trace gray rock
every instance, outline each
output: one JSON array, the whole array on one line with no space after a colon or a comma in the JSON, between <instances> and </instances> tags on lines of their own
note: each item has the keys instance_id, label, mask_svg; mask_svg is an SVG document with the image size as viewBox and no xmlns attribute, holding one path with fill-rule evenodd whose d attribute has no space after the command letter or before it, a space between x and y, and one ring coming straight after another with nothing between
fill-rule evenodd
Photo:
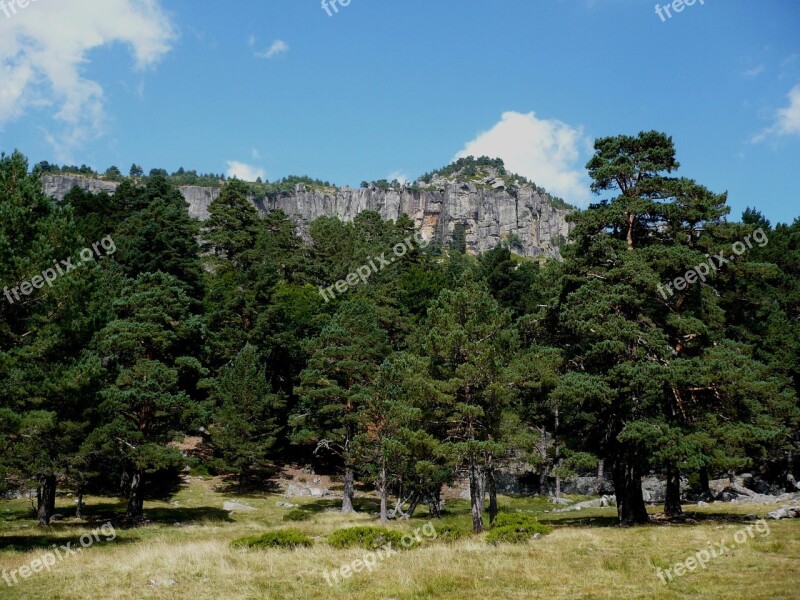
<instances>
[{"instance_id":1,"label":"gray rock","mask_svg":"<svg viewBox=\"0 0 800 600\"><path fill-rule=\"evenodd\" d=\"M149 581L149 585L155 587L173 587L177 582L173 579L152 579Z\"/></svg>"},{"instance_id":2,"label":"gray rock","mask_svg":"<svg viewBox=\"0 0 800 600\"><path fill-rule=\"evenodd\" d=\"M778 520L785 518L800 518L800 509L793 507L782 507L778 509L767 514L766 517L771 519Z\"/></svg>"},{"instance_id":3,"label":"gray rock","mask_svg":"<svg viewBox=\"0 0 800 600\"><path fill-rule=\"evenodd\" d=\"M276 504L278 507L287 508L293 508L299 506L296 504L294 504L287 502L278 501Z\"/></svg>"},{"instance_id":4,"label":"gray rock","mask_svg":"<svg viewBox=\"0 0 800 600\"><path fill-rule=\"evenodd\" d=\"M603 496L597 499L581 502L565 508L552 511L555 512L579 511L585 508L592 508L611 507L616 506L616 499L612 496Z\"/></svg>"},{"instance_id":5,"label":"gray rock","mask_svg":"<svg viewBox=\"0 0 800 600\"><path fill-rule=\"evenodd\" d=\"M225 511L234 512L240 512L255 511L258 509L241 503L228 501L224 503L223 508Z\"/></svg>"},{"instance_id":6,"label":"gray rock","mask_svg":"<svg viewBox=\"0 0 800 600\"><path fill-rule=\"evenodd\" d=\"M113 194L119 185L119 183L88 178L78 175L44 175L42 178L43 189L46 194L60 201L76 186L81 190L93 193L104 193Z\"/></svg>"},{"instance_id":7,"label":"gray rock","mask_svg":"<svg viewBox=\"0 0 800 600\"><path fill-rule=\"evenodd\" d=\"M548 501L553 504L568 505L573 503L574 501L567 498L564 498L548 497Z\"/></svg>"},{"instance_id":8,"label":"gray rock","mask_svg":"<svg viewBox=\"0 0 800 600\"><path fill-rule=\"evenodd\" d=\"M423 190L406 187L384 191L373 187L354 189L347 188L311 189L299 184L293 193L274 197L249 198L261 215L280 209L296 224L301 235L307 238L308 225L321 216L337 217L344 221L351 221L360 213L367 210L377 211L385 220L395 220L404 213L410 217L426 239L436 239L447 245L457 229L464 228L467 248L473 254L490 250L508 239L518 240L513 251L531 258L543 256L560 258L559 245L569 236L572 226L565 220L569 211L554 207L550 196L528 186L507 190L500 180L479 187L474 184L453 183L437 179ZM112 192L120 184L70 175L50 175L42 177L45 193L60 201L76 185L82 189L94 192ZM207 220L209 204L221 193L219 189L183 185L180 190L187 203L190 216L200 220Z\"/></svg>"},{"instance_id":9,"label":"gray rock","mask_svg":"<svg viewBox=\"0 0 800 600\"><path fill-rule=\"evenodd\" d=\"M703 501L698 501L697 506L702 507L706 507L710 505L707 502Z\"/></svg>"},{"instance_id":10,"label":"gray rock","mask_svg":"<svg viewBox=\"0 0 800 600\"><path fill-rule=\"evenodd\" d=\"M328 490L323 488L300 486L293 484L289 484L283 496L287 498L298 497L325 497L332 493Z\"/></svg>"}]
</instances>

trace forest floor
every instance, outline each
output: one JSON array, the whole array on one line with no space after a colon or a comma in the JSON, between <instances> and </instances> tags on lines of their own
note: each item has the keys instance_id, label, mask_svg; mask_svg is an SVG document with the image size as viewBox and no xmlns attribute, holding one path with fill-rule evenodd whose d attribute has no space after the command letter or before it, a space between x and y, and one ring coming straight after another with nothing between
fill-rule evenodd
<instances>
[{"instance_id":1,"label":"forest floor","mask_svg":"<svg viewBox=\"0 0 800 600\"><path fill-rule=\"evenodd\" d=\"M195 600L272 599L486 599L676 599L691 598L788 600L800 598L800 519L756 525L747 515L762 517L777 506L749 506L716 503L706 507L686 506L690 522L677 524L659 520L645 527L621 528L614 525L615 508L603 508L561 513L544 512L556 508L540 497L500 497L500 511L528 511L555 528L551 534L523 545L490 545L483 534L449 541L437 537L379 560L372 571L363 570L330 586L322 576L364 557L365 549L334 549L325 543L326 535L347 525L378 525L375 499L357 498L358 515L344 516L336 511L338 500L312 498L285 499L279 494L233 495L217 491L214 481L192 478L170 502L146 502L144 511L151 524L130 529L100 530L91 545L76 552L62 551L58 563L44 570L36 560L62 546L80 547L79 539L124 510L124 503L106 498L88 497L84 520L65 518L44 531L34 526L28 500L0 501L0 573L12 583L0 578L0 599L188 599ZM244 550L231 548L230 541L278 528L296 528L315 539L314 547L294 550ZM445 520L432 520L434 528L469 527L469 509L467 501L447 501ZM662 573L705 549L719 554L705 565L668 578ZM414 519L388 525L405 533L422 527L429 521L423 510ZM229 513L221 508L226 500L254 506L255 511ZM74 513L74 500L60 497L57 510L65 515ZM308 518L293 523L282 520L289 510L304 510ZM18 570L25 565L41 568L22 579ZM279 507L278 501L301 505L296 509Z\"/></svg>"}]
</instances>

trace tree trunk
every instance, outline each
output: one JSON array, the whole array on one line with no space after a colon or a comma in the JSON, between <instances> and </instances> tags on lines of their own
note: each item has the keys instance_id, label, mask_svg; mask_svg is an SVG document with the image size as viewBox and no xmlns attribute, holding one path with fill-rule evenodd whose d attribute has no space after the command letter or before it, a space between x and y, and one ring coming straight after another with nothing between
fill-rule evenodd
<instances>
[{"instance_id":1,"label":"tree trunk","mask_svg":"<svg viewBox=\"0 0 800 600\"><path fill-rule=\"evenodd\" d=\"M641 473L632 465L622 464L618 460L613 466L613 474L619 524L626 525L648 523L649 518L643 498L641 483Z\"/></svg>"},{"instance_id":2,"label":"tree trunk","mask_svg":"<svg viewBox=\"0 0 800 600\"><path fill-rule=\"evenodd\" d=\"M496 475L492 458L490 458L486 471L485 476L488 485L489 497L489 521L490 525L493 523L498 513L496 481Z\"/></svg>"},{"instance_id":3,"label":"tree trunk","mask_svg":"<svg viewBox=\"0 0 800 600\"><path fill-rule=\"evenodd\" d=\"M483 518L482 516L483 502L480 498L484 493L478 466L474 457L470 457L469 466L469 478L470 490L471 510L473 529L473 533L480 533L483 529Z\"/></svg>"},{"instance_id":4,"label":"tree trunk","mask_svg":"<svg viewBox=\"0 0 800 600\"><path fill-rule=\"evenodd\" d=\"M83 502L84 496L83 491L79 491L76 506L76 519L83 519L82 513L84 501Z\"/></svg>"},{"instance_id":5,"label":"tree trunk","mask_svg":"<svg viewBox=\"0 0 800 600\"><path fill-rule=\"evenodd\" d=\"M441 488L437 488L437 489L427 494L426 495L429 513L429 517L438 519L442 517L442 511Z\"/></svg>"},{"instance_id":6,"label":"tree trunk","mask_svg":"<svg viewBox=\"0 0 800 600\"><path fill-rule=\"evenodd\" d=\"M37 525L40 527L48 527L50 524L50 520L55 510L56 478L54 474L44 476L39 479L40 485L37 494Z\"/></svg>"},{"instance_id":7,"label":"tree trunk","mask_svg":"<svg viewBox=\"0 0 800 600\"><path fill-rule=\"evenodd\" d=\"M387 501L388 491L387 472L385 460L382 460L380 474L380 521L384 523L388 522L388 512Z\"/></svg>"},{"instance_id":8,"label":"tree trunk","mask_svg":"<svg viewBox=\"0 0 800 600\"><path fill-rule=\"evenodd\" d=\"M667 463L667 468L666 495L664 512L669 516L674 517L679 516L683 514L681 503L680 488L680 471L671 463Z\"/></svg>"},{"instance_id":9,"label":"tree trunk","mask_svg":"<svg viewBox=\"0 0 800 600\"><path fill-rule=\"evenodd\" d=\"M631 252L634 248L634 227L636 220L636 215L633 213L629 213L627 219L628 223L627 224L627 250Z\"/></svg>"},{"instance_id":10,"label":"tree trunk","mask_svg":"<svg viewBox=\"0 0 800 600\"><path fill-rule=\"evenodd\" d=\"M136 468L131 477L131 481L129 490L127 512L127 518L132 519L140 519L143 515L143 495L142 484L143 472L141 468Z\"/></svg>"},{"instance_id":11,"label":"tree trunk","mask_svg":"<svg viewBox=\"0 0 800 600\"><path fill-rule=\"evenodd\" d=\"M604 468L605 460L601 458L598 463L597 478L597 482L595 488L596 494L601 495L603 491L604 485Z\"/></svg>"},{"instance_id":12,"label":"tree trunk","mask_svg":"<svg viewBox=\"0 0 800 600\"><path fill-rule=\"evenodd\" d=\"M557 438L559 427L559 411L557 407L554 412L555 421L554 422L554 464L556 467L555 496L558 501L561 497L561 485L560 470L561 466L560 451L560 446L557 440Z\"/></svg>"},{"instance_id":13,"label":"tree trunk","mask_svg":"<svg viewBox=\"0 0 800 600\"><path fill-rule=\"evenodd\" d=\"M547 478L548 474L547 461L547 436L546 429L542 427L541 432L541 436L539 452L541 459L541 465L539 475L539 495L547 495Z\"/></svg>"},{"instance_id":14,"label":"tree trunk","mask_svg":"<svg viewBox=\"0 0 800 600\"><path fill-rule=\"evenodd\" d=\"M413 518L413 516L418 505L420 497L419 493L414 493L409 503L409 509L406 514L409 519Z\"/></svg>"},{"instance_id":15,"label":"tree trunk","mask_svg":"<svg viewBox=\"0 0 800 600\"><path fill-rule=\"evenodd\" d=\"M356 512L353 506L354 490L354 468L352 464L345 464L343 500L341 512L344 514L351 514Z\"/></svg>"},{"instance_id":16,"label":"tree trunk","mask_svg":"<svg viewBox=\"0 0 800 600\"><path fill-rule=\"evenodd\" d=\"M713 500L713 495L710 488L710 484L708 470L706 466L700 468L699 473L699 477L700 487L701 493L705 500L709 501Z\"/></svg>"}]
</instances>

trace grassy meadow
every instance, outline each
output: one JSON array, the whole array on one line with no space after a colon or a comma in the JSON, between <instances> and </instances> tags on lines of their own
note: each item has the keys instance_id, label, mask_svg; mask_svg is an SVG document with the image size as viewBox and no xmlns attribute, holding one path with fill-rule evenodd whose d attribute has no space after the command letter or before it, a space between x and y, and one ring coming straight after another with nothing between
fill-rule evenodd
<instances>
[{"instance_id":1,"label":"grassy meadow","mask_svg":"<svg viewBox=\"0 0 800 600\"><path fill-rule=\"evenodd\" d=\"M529 511L554 528L553 533L524 545L488 545L484 534L447 541L439 537L379 561L372 573L364 570L330 587L323 578L324 570L333 571L364 556L364 549L334 549L326 544L326 536L339 528L352 525L378 525L373 499L357 498L358 515L346 517L336 512L337 500L304 498L288 500L302 507L293 509L276 506L285 499L277 494L234 496L215 491L214 481L193 479L169 502L148 502L144 511L151 524L131 529L116 528L116 539L108 542L102 534L99 541L56 564L51 570L38 572L12 586L0 580L0 598L10 600L38 598L57 599L291 599L344 598L400 600L423 599L546 598L550 600L645 598L800 599L800 521L770 521L768 535L757 533L745 543L695 570L664 585L656 575L656 568L666 569L712 543L730 539L747 524L746 514L762 516L775 507L716 504L704 508L689 507L690 523L672 524L657 521L649 526L625 529L614 526L615 508L605 508L563 513L544 512L555 508L540 498L500 497L502 511ZM123 504L104 498L88 498L83 522L68 517L75 511L69 498L59 499L58 510L67 517L47 530L38 530L30 517L28 500L0 501L0 569L8 573L40 557L54 545L76 544L79 538L125 509ZM230 548L233 540L278 528L296 528L315 540L314 547L291 550L246 550ZM438 528L468 528L469 516L466 501L448 501L446 518L432 523ZM424 511L412 520L389 525L406 533L429 522ZM229 514L221 508L226 499L254 506L256 511ZM302 510L307 516L304 520L288 522L282 518L289 510Z\"/></svg>"}]
</instances>

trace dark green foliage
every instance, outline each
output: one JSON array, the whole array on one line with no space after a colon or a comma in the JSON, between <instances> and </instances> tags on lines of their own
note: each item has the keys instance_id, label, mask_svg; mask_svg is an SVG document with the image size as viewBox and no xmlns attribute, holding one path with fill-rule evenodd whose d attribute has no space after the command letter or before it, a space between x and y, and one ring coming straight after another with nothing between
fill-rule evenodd
<instances>
[{"instance_id":1,"label":"dark green foliage","mask_svg":"<svg viewBox=\"0 0 800 600\"><path fill-rule=\"evenodd\" d=\"M219 461L218 470L236 474L240 484L253 479L265 480L274 468L274 462L278 455L277 441L280 431L279 416L284 408L285 401L281 394L273 394L263 367L259 362L256 347L247 344L231 363L222 368L210 397L214 405L213 423L210 427L210 441L215 454Z\"/></svg>"},{"instance_id":2,"label":"dark green foliage","mask_svg":"<svg viewBox=\"0 0 800 600\"><path fill-rule=\"evenodd\" d=\"M283 521L294 521L294 522L307 520L313 515L310 512L298 509L294 509L283 515Z\"/></svg>"},{"instance_id":3,"label":"dark green foliage","mask_svg":"<svg viewBox=\"0 0 800 600\"><path fill-rule=\"evenodd\" d=\"M327 541L330 546L337 548L343 548L358 547L373 550L377 549L387 544L392 544L393 547L400 547L403 535L399 532L383 528L362 526L364 527L353 527L337 530L328 537Z\"/></svg>"},{"instance_id":4,"label":"dark green foliage","mask_svg":"<svg viewBox=\"0 0 800 600\"><path fill-rule=\"evenodd\" d=\"M497 515L495 476L512 458L535 466L542 492L551 493L562 477L593 472L601 460L615 482L619 521L630 524L648 520L639 479L648 472L669 477L667 513L680 514L679 477L700 481L744 468L781 483L800 468L800 327L800 222L773 225L755 209L748 209L739 223L726 221L727 197L674 174L678 164L671 138L658 132L598 139L588 168L596 190L610 196L574 216L574 239L562 247L564 261L530 261L515 255L515 238L476 258L468 253L466 225L456 225L452 248L416 243L403 255L327 301L318 293L412 238L416 225L406 214L386 223L377 212L365 211L349 222L324 217L309 225L310 241L301 238L291 220L279 210L261 217L250 201L292 192L298 186L330 192L329 183L302 177L253 184L179 169L171 175L155 168L147 178L136 164L129 179L110 167L105 178L122 181L113 195L95 195L74 189L60 206L43 195L39 175L60 172L92 175L91 168L38 164L31 173L23 155L0 156L0 283L11 288L104 237L113 237L117 251L13 302L0 302L0 491L11 485L39 488L39 523L46 525L56 492L124 494L133 520L141 516L145 498L165 498L178 486L183 466L263 487L282 462L310 464L320 473L340 472L344 511L351 511L356 481L379 492L382 519L409 517L419 508L434 518L443 516L442 489L465 470L471 480L473 531L481 530L485 511L494 519L490 542L524 541L546 529L520 515ZM488 189L487 175L499 175L509 195L530 182L507 172L501 160L465 158L435 174ZM665 295L658 287L742 239L765 240L698 283ZM223 186L205 224L191 220L177 184ZM343 545L398 541L400 533L345 531ZM203 437L202 453L186 458L175 448L187 435ZM458 539L465 529L444 521L437 528L441 540ZM287 512L286 521L305 519L311 509ZM382 190L401 189L398 181L373 183ZM407 193L428 193L412 184Z\"/></svg>"},{"instance_id":5,"label":"dark green foliage","mask_svg":"<svg viewBox=\"0 0 800 600\"><path fill-rule=\"evenodd\" d=\"M231 542L231 547L241 549L245 549L262 550L280 548L287 549L294 549L300 547L313 547L314 541L298 530L285 529L283 530L270 531L260 535L241 538Z\"/></svg>"},{"instance_id":6,"label":"dark green foliage","mask_svg":"<svg viewBox=\"0 0 800 600\"><path fill-rule=\"evenodd\" d=\"M528 543L536 534L546 535L552 532L552 528L540 523L532 516L521 513L501 513L497 517L491 529L486 537L486 541L491 544L509 543L514 544Z\"/></svg>"}]
</instances>

